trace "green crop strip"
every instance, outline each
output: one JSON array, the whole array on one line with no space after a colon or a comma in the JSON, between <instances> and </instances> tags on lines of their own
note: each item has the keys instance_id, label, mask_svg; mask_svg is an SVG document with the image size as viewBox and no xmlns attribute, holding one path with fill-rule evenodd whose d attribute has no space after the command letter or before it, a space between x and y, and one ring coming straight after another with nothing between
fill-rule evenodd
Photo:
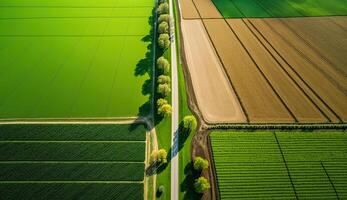
<instances>
[{"instance_id":1,"label":"green crop strip","mask_svg":"<svg viewBox=\"0 0 347 200\"><path fill-rule=\"evenodd\" d=\"M280 17L292 17L333 16L342 16L347 15L347 5L345 0L303 0L299 1L295 0L232 0L213 0L214 3L219 10L225 18L257 18Z\"/></svg>"}]
</instances>

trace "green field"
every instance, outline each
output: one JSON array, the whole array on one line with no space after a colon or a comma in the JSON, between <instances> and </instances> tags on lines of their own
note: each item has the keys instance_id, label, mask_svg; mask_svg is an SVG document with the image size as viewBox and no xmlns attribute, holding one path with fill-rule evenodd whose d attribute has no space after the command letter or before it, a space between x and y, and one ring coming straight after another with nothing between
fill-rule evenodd
<instances>
[{"instance_id":1,"label":"green field","mask_svg":"<svg viewBox=\"0 0 347 200\"><path fill-rule=\"evenodd\" d=\"M140 0L136 1L120 0L84 0L70 1L66 0L44 1L2 0L0 5L0 118L68 118L101 117L125 117L142 115L138 109L150 99L148 89L144 86L150 79L149 71L152 67L151 42L152 38L150 34L151 26L149 19L152 15L152 11L154 4L154 0Z\"/></svg>"},{"instance_id":2,"label":"green field","mask_svg":"<svg viewBox=\"0 0 347 200\"><path fill-rule=\"evenodd\" d=\"M94 124L76 125L35 125L0 125L0 193L2 199L77 199L132 199L137 200L143 198L143 189L146 129L143 125L116 125L106 124L98 125Z\"/></svg>"},{"instance_id":3,"label":"green field","mask_svg":"<svg viewBox=\"0 0 347 200\"><path fill-rule=\"evenodd\" d=\"M225 18L255 18L278 17L293 17L316 16L336 16L347 15L347 0L212 0L218 9Z\"/></svg>"},{"instance_id":4,"label":"green field","mask_svg":"<svg viewBox=\"0 0 347 200\"><path fill-rule=\"evenodd\" d=\"M220 194L222 199L297 199L330 199L347 199L347 132L269 132L212 132L210 136L211 140Z\"/></svg>"}]
</instances>

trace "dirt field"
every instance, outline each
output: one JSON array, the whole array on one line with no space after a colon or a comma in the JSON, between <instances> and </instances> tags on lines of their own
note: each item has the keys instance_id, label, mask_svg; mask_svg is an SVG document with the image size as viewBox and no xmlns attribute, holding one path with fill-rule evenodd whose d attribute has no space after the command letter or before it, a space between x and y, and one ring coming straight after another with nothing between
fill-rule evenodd
<instances>
[{"instance_id":1,"label":"dirt field","mask_svg":"<svg viewBox=\"0 0 347 200\"><path fill-rule=\"evenodd\" d=\"M179 0L180 5L182 13L181 14L184 20L185 19L189 19L208 18L222 18L222 16L214 5L212 1L210 0Z\"/></svg>"},{"instance_id":2,"label":"dirt field","mask_svg":"<svg viewBox=\"0 0 347 200\"><path fill-rule=\"evenodd\" d=\"M222 16L214 5L212 1L210 0L193 0L196 7L201 16L201 18L223 18Z\"/></svg>"},{"instance_id":3,"label":"dirt field","mask_svg":"<svg viewBox=\"0 0 347 200\"><path fill-rule=\"evenodd\" d=\"M322 57L319 60L319 55L309 46L304 47L304 40L299 38L306 38L306 36L302 34L298 37L293 37L290 29L285 26L278 24L278 19L254 19L249 21L266 40L270 43L272 47L285 61L288 67L292 68L296 75L305 82L312 91L339 120L346 122L347 120L347 115L346 76L337 71L338 69L332 66ZM332 42L331 44L335 43L335 49L340 49L339 45L345 46L342 41L338 36L334 37L332 34L329 40L339 40L342 42ZM319 26L323 29L328 29L332 31L336 28L336 24L331 23L329 28L326 23L324 26ZM309 24L312 18L302 18L301 21L307 21ZM321 47L320 51L329 51ZM286 18L286 23L288 24L290 20ZM338 68L345 68L345 66L343 65Z\"/></svg>"},{"instance_id":4,"label":"dirt field","mask_svg":"<svg viewBox=\"0 0 347 200\"><path fill-rule=\"evenodd\" d=\"M244 46L245 50L249 52L250 56L257 64L257 66L261 71L272 86L275 91L276 91L290 111L292 112L297 121L304 122L327 122L327 120L307 97L290 77L286 73L261 43L257 39L252 33L245 23L241 20L234 20L230 19L232 20L227 20L231 28L242 42Z\"/></svg>"},{"instance_id":5,"label":"dirt field","mask_svg":"<svg viewBox=\"0 0 347 200\"><path fill-rule=\"evenodd\" d=\"M195 94L199 100L198 105L207 121L218 123L232 121L238 113L227 114L232 108L212 112L212 107L218 108L216 99L221 102L231 102L217 98L211 101L203 94L207 91L213 91L213 96L220 95L231 96L222 91L232 91L237 97L233 99L239 100L248 122L253 123L334 123L347 122L347 59L344 59L347 55L347 17L314 17L251 19L223 19L213 4L211 0L196 0L186 1L180 0L183 18L192 19L201 18L203 27L196 23L185 21L185 27L193 33L183 32L184 42L190 45L185 45L186 53L191 52L187 65L191 73ZM229 79L231 86L227 89L222 89L214 83L215 79L210 76L211 71L222 73L212 68L223 68ZM192 64L197 59L206 58L199 66L208 65L208 71L193 71ZM214 48L206 51L199 48L193 48L202 45L202 40L207 44L210 40ZM209 37L197 39L207 31ZM218 117L218 112L230 118ZM217 57L210 52L217 51ZM193 76L199 77L200 83ZM200 81L206 79L207 77L211 81ZM196 44L188 40L195 40Z\"/></svg>"},{"instance_id":6,"label":"dirt field","mask_svg":"<svg viewBox=\"0 0 347 200\"><path fill-rule=\"evenodd\" d=\"M196 9L192 0L179 0L180 10L181 8L181 14L184 19L196 19L200 18L200 17Z\"/></svg>"},{"instance_id":7,"label":"dirt field","mask_svg":"<svg viewBox=\"0 0 347 200\"><path fill-rule=\"evenodd\" d=\"M232 89L232 88L215 52L210 42L201 20L182 20L181 25L182 31L184 35L185 54L195 94L199 108L205 120L205 121L213 123L224 122L233 123L237 122L239 123L246 122L246 119L238 102L237 97Z\"/></svg>"},{"instance_id":8,"label":"dirt field","mask_svg":"<svg viewBox=\"0 0 347 200\"><path fill-rule=\"evenodd\" d=\"M224 65L230 79L235 88L236 92L239 96L249 118L250 122L258 123L281 122L294 122L294 120L286 108L258 69L254 62L250 57L229 27L225 20L221 19L211 19L207 20L204 20L205 25L210 36Z\"/></svg>"}]
</instances>

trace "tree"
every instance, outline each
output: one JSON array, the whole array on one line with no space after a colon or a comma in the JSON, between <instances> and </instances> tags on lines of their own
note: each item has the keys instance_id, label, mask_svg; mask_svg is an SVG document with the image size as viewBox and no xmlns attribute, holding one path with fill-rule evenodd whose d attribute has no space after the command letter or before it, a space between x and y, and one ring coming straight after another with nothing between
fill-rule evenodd
<instances>
[{"instance_id":1,"label":"tree","mask_svg":"<svg viewBox=\"0 0 347 200\"><path fill-rule=\"evenodd\" d=\"M168 34L164 33L162 34L160 34L158 40L158 44L160 48L165 49L169 47L170 45L170 38Z\"/></svg>"},{"instance_id":2,"label":"tree","mask_svg":"<svg viewBox=\"0 0 347 200\"><path fill-rule=\"evenodd\" d=\"M157 104L159 108L160 107L163 105L168 104L167 100L166 100L162 98L161 98L157 100Z\"/></svg>"},{"instance_id":3,"label":"tree","mask_svg":"<svg viewBox=\"0 0 347 200\"><path fill-rule=\"evenodd\" d=\"M158 33L162 34L163 33L169 33L169 26L167 22L161 22L158 27Z\"/></svg>"},{"instance_id":4,"label":"tree","mask_svg":"<svg viewBox=\"0 0 347 200\"><path fill-rule=\"evenodd\" d=\"M158 58L157 61L157 66L164 74L168 74L170 71L170 64L167 59L166 59L162 56Z\"/></svg>"},{"instance_id":5,"label":"tree","mask_svg":"<svg viewBox=\"0 0 347 200\"><path fill-rule=\"evenodd\" d=\"M161 75L158 77L158 81L157 79L158 84L170 84L171 82L171 80L169 76L163 75Z\"/></svg>"},{"instance_id":6,"label":"tree","mask_svg":"<svg viewBox=\"0 0 347 200\"><path fill-rule=\"evenodd\" d=\"M156 162L158 159L158 151L157 150L153 150L150 157L151 162Z\"/></svg>"},{"instance_id":7,"label":"tree","mask_svg":"<svg viewBox=\"0 0 347 200\"><path fill-rule=\"evenodd\" d=\"M158 6L157 12L158 10L158 14L169 14L169 4L166 2L162 3Z\"/></svg>"},{"instance_id":8,"label":"tree","mask_svg":"<svg viewBox=\"0 0 347 200\"><path fill-rule=\"evenodd\" d=\"M167 163L167 153L165 149L160 149L158 152L158 162L163 163Z\"/></svg>"},{"instance_id":9,"label":"tree","mask_svg":"<svg viewBox=\"0 0 347 200\"><path fill-rule=\"evenodd\" d=\"M162 95L166 97L167 96L170 94L171 90L170 86L168 85L170 84L159 84L157 88L157 92Z\"/></svg>"},{"instance_id":10,"label":"tree","mask_svg":"<svg viewBox=\"0 0 347 200\"><path fill-rule=\"evenodd\" d=\"M170 15L168 14L161 14L158 18L158 24L163 23L161 22L166 22L168 25L170 22Z\"/></svg>"},{"instance_id":11,"label":"tree","mask_svg":"<svg viewBox=\"0 0 347 200\"><path fill-rule=\"evenodd\" d=\"M210 186L209 181L204 177L203 176L199 177L198 179L196 179L194 184L195 190L198 193L205 193L203 192L210 188Z\"/></svg>"},{"instance_id":12,"label":"tree","mask_svg":"<svg viewBox=\"0 0 347 200\"><path fill-rule=\"evenodd\" d=\"M156 150L152 151L151 156L151 162L167 163L167 153L165 149L159 149L161 150Z\"/></svg>"},{"instance_id":13,"label":"tree","mask_svg":"<svg viewBox=\"0 0 347 200\"><path fill-rule=\"evenodd\" d=\"M200 157L196 157L194 163L194 169L200 171L201 171L208 168L209 164L207 160Z\"/></svg>"},{"instance_id":14,"label":"tree","mask_svg":"<svg viewBox=\"0 0 347 200\"><path fill-rule=\"evenodd\" d=\"M158 114L164 115L166 117L170 116L172 113L172 109L171 105L167 104L165 104L161 106L158 108Z\"/></svg>"},{"instance_id":15,"label":"tree","mask_svg":"<svg viewBox=\"0 0 347 200\"><path fill-rule=\"evenodd\" d=\"M188 115L190 116L185 116L183 120L183 124L184 128L192 130L196 128L197 124L195 117L192 115Z\"/></svg>"}]
</instances>

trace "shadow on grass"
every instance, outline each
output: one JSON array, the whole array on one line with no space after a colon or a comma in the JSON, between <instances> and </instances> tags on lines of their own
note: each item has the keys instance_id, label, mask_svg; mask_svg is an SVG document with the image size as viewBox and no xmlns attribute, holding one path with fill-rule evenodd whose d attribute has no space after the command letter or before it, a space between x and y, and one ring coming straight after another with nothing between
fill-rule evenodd
<instances>
[{"instance_id":1,"label":"shadow on grass","mask_svg":"<svg viewBox=\"0 0 347 200\"><path fill-rule=\"evenodd\" d=\"M185 175L185 179L183 181L180 186L180 191L183 192L184 192L184 197L183 199L191 200L196 199L201 199L202 195L195 192L194 185L194 183L195 179L199 178L199 177L201 173L198 172L194 170L192 161L191 163L190 161L185 167L184 171Z\"/></svg>"},{"instance_id":2,"label":"shadow on grass","mask_svg":"<svg viewBox=\"0 0 347 200\"><path fill-rule=\"evenodd\" d=\"M149 176L155 174L159 174L165 170L170 163L172 158L173 157L177 155L177 153L181 151L191 131L190 129L187 129L183 127L183 123L182 121L179 125L179 127L175 135L174 141L175 140L179 139L178 144L178 146L174 146L169 149L167 153L167 163L161 163L153 162L146 170L146 174ZM177 144L177 142L174 143Z\"/></svg>"},{"instance_id":3,"label":"shadow on grass","mask_svg":"<svg viewBox=\"0 0 347 200\"><path fill-rule=\"evenodd\" d=\"M152 11L152 15L148 18L148 23L150 26L150 31L147 35L142 38L141 39L142 42L148 43L147 48L147 50L143 59L139 60L136 66L134 73L135 76L143 76L147 74L150 77L143 83L142 87L142 91L141 91L144 96L148 95L148 101L139 107L138 113L138 117L146 117L150 116L152 107L151 104L152 100L154 97L152 90L153 86L153 81L155 73L153 70L153 63L155 58L156 60L154 53L155 36L154 29L155 23L154 25L155 19L155 10L153 7Z\"/></svg>"}]
</instances>

